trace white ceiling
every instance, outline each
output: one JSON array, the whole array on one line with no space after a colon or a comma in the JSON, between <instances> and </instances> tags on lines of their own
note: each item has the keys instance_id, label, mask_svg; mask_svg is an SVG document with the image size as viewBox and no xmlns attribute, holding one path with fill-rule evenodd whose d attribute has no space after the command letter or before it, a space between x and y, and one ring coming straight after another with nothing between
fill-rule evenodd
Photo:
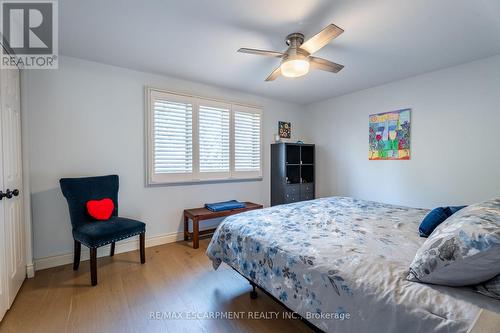
<instances>
[{"instance_id":1,"label":"white ceiling","mask_svg":"<svg viewBox=\"0 0 500 333\"><path fill-rule=\"evenodd\" d=\"M220 86L301 104L306 104L373 86L500 53L500 0L492 0L252 0L158 0L154 1L124 0L59 0L60 54L133 69L167 75ZM246 47L281 51L287 49L283 39L291 32L302 32L308 38L330 23L334 23L344 29L344 33L315 55L346 65L338 75L315 70L305 77L294 79L279 78L273 82L264 82L265 77L279 64L279 59L236 53L237 48Z\"/></svg>"}]
</instances>

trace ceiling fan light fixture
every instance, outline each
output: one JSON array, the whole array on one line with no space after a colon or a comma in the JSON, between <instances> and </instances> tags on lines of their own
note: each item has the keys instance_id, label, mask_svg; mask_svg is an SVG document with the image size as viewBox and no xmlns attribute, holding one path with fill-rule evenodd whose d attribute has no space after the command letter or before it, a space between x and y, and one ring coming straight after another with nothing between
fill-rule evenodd
<instances>
[{"instance_id":1,"label":"ceiling fan light fixture","mask_svg":"<svg viewBox=\"0 0 500 333\"><path fill-rule=\"evenodd\" d=\"M325 46L331 41L345 31L334 24L330 24L312 37L305 41L303 34L297 32L289 34L286 38L287 50L283 52L271 51L259 49L245 48L240 48L238 52L263 56L281 58L281 62L279 66L272 71L265 80L266 82L275 80L281 75L285 77L292 78L302 77L308 73L310 69L326 71L333 73L337 73L344 68L344 66L325 59L313 56L313 54Z\"/></svg>"},{"instance_id":2,"label":"ceiling fan light fixture","mask_svg":"<svg viewBox=\"0 0 500 333\"><path fill-rule=\"evenodd\" d=\"M282 62L281 67L281 74L286 77L293 78L299 77L305 75L309 72L310 64L308 63L310 62L305 59L294 59L290 60L287 60Z\"/></svg>"}]
</instances>

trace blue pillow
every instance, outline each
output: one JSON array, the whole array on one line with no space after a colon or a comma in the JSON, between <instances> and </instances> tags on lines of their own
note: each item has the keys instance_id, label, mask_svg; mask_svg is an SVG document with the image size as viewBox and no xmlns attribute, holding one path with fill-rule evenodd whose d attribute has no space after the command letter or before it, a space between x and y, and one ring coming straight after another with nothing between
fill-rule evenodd
<instances>
[{"instance_id":1,"label":"blue pillow","mask_svg":"<svg viewBox=\"0 0 500 333\"><path fill-rule=\"evenodd\" d=\"M449 217L458 211L467 206L454 206L450 207L439 207L434 209L424 218L419 227L419 233L421 237L428 237L434 230L437 226L443 222Z\"/></svg>"}]
</instances>

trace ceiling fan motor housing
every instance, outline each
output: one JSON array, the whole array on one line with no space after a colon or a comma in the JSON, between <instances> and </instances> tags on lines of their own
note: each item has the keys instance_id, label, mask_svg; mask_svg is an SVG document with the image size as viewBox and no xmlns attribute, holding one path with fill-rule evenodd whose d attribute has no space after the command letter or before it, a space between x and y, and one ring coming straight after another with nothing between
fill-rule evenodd
<instances>
[{"instance_id":1,"label":"ceiling fan motor housing","mask_svg":"<svg viewBox=\"0 0 500 333\"><path fill-rule=\"evenodd\" d=\"M286 39L286 43L289 47L284 56L282 62L290 60L299 59L303 59L307 58L310 54L306 51L301 49L300 48L304 40L304 35L300 33L293 33L288 35Z\"/></svg>"},{"instance_id":2,"label":"ceiling fan motor housing","mask_svg":"<svg viewBox=\"0 0 500 333\"><path fill-rule=\"evenodd\" d=\"M304 41L304 35L301 33L296 33L298 32L290 34L286 37L286 44L291 47L300 47L300 46Z\"/></svg>"}]
</instances>

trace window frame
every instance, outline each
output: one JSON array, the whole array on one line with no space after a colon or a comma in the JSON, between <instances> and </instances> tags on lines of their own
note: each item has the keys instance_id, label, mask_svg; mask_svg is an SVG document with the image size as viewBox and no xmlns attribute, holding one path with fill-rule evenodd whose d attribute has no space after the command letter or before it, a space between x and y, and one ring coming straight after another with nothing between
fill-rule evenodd
<instances>
[{"instance_id":1,"label":"window frame","mask_svg":"<svg viewBox=\"0 0 500 333\"><path fill-rule=\"evenodd\" d=\"M145 89L145 128L146 138L145 142L146 154L146 184L149 186L160 185L193 184L217 182L246 181L253 180L263 180L263 108L259 106L206 97L196 96L185 93L174 92L146 86ZM192 173L155 173L154 164L154 149L155 145L154 132L154 100L168 97L168 101L184 103L188 103L192 105ZM199 104L207 106L220 106L229 107L229 172L200 172L199 117ZM235 171L235 112L243 112L256 113L260 114L260 167L258 171Z\"/></svg>"}]
</instances>

